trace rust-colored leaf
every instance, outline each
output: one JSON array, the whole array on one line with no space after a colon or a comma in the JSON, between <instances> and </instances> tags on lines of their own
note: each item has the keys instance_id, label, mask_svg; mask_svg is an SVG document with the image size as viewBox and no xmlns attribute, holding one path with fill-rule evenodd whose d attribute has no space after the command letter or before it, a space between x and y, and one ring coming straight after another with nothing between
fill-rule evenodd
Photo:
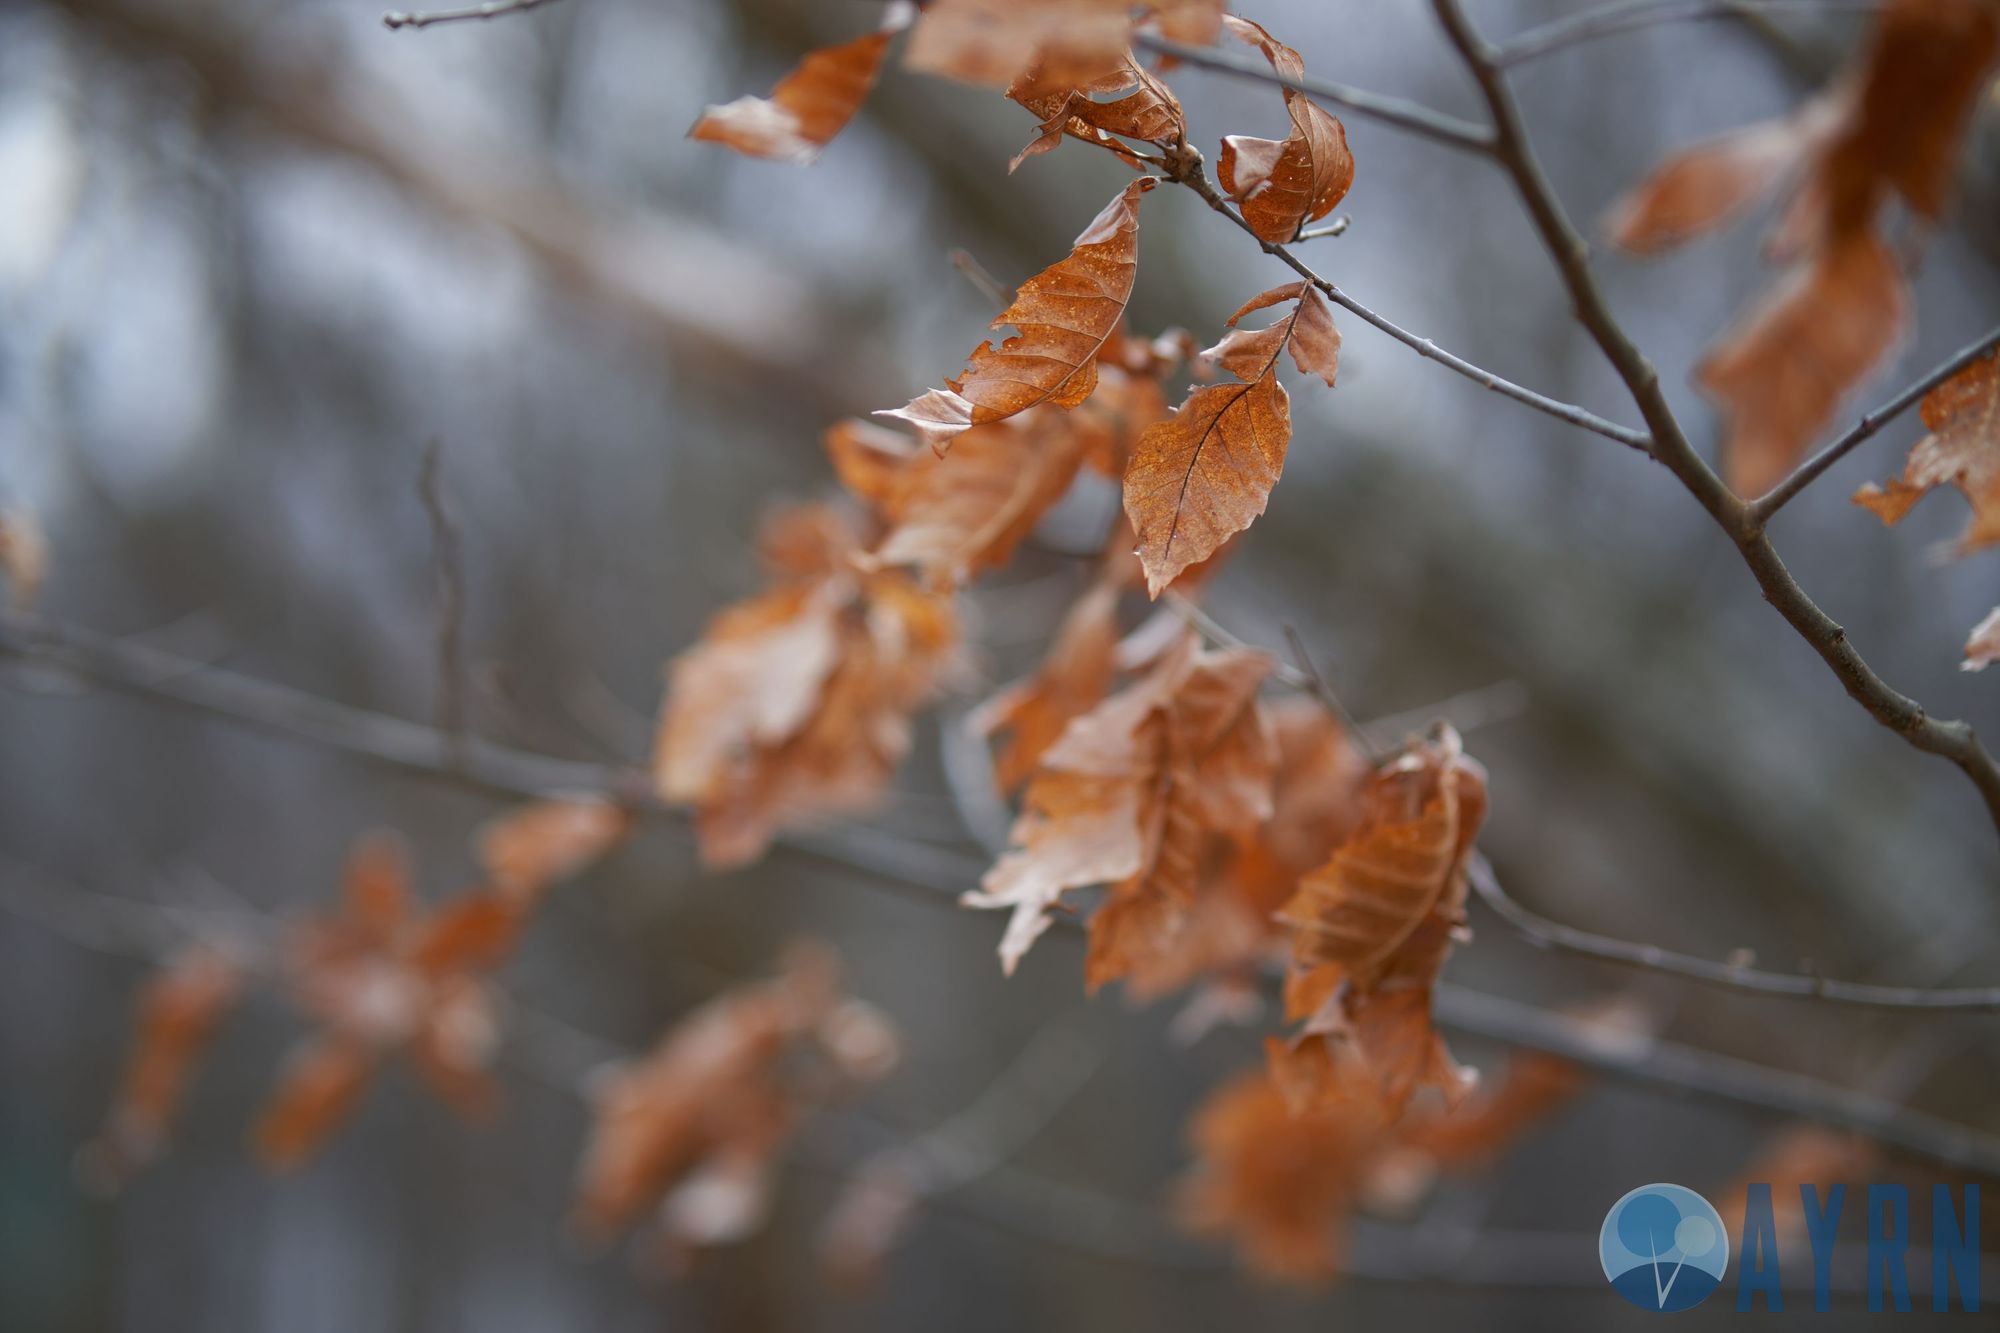
<instances>
[{"instance_id":1,"label":"rust-colored leaf","mask_svg":"<svg viewBox=\"0 0 2000 1333\"><path fill-rule=\"evenodd\" d=\"M1333 383L1339 340L1322 296L1303 281L1259 294L1229 319L1232 330L1247 313L1289 300L1292 311L1265 329L1234 331L1208 353L1241 382L1196 387L1173 417L1148 429L1138 442L1124 478L1124 507L1135 531L1150 593L1156 596L1190 566L1204 561L1261 515L1281 472L1291 433L1288 396L1275 377L1279 358L1288 347L1301 370Z\"/></svg>"},{"instance_id":2,"label":"rust-colored leaf","mask_svg":"<svg viewBox=\"0 0 2000 1333\"><path fill-rule=\"evenodd\" d=\"M1729 1217L1743 1217L1749 1184L1756 1181L1770 1185L1773 1223L1779 1248L1787 1253L1806 1249L1809 1240L1800 1185L1814 1185L1825 1200L1831 1187L1852 1180L1879 1178L1883 1155L1877 1145L1862 1136L1815 1124L1801 1123L1786 1126L1771 1137L1726 1189L1713 1196Z\"/></svg>"},{"instance_id":3,"label":"rust-colored leaf","mask_svg":"<svg viewBox=\"0 0 2000 1333\"><path fill-rule=\"evenodd\" d=\"M1778 186L1805 158L1822 148L1847 112L1846 98L1824 95L1807 101L1795 114L1729 133L1678 153L1656 168L1647 180L1615 204L1606 222L1612 244L1639 254L1659 254L1724 225Z\"/></svg>"},{"instance_id":4,"label":"rust-colored leaf","mask_svg":"<svg viewBox=\"0 0 2000 1333\"><path fill-rule=\"evenodd\" d=\"M366 1046L350 1039L330 1038L317 1041L293 1053L255 1130L255 1143L260 1159L270 1170L283 1171L294 1169L321 1146L336 1126L350 1114L373 1075L377 1055Z\"/></svg>"},{"instance_id":5,"label":"rust-colored leaf","mask_svg":"<svg viewBox=\"0 0 2000 1333\"><path fill-rule=\"evenodd\" d=\"M484 825L475 836L475 852L497 893L510 903L525 907L533 904L550 885L576 876L602 857L629 834L633 820L628 810L596 797L548 800L521 807Z\"/></svg>"},{"instance_id":6,"label":"rust-colored leaf","mask_svg":"<svg viewBox=\"0 0 2000 1333\"><path fill-rule=\"evenodd\" d=\"M994 328L1010 325L1020 331L996 348L988 340L975 349L960 376L896 409L878 414L908 421L939 447L973 426L997 422L1042 404L1071 409L1088 398L1096 382L1096 358L1121 321L1135 281L1139 198L1156 183L1150 176L1130 183L1079 236L1070 254L1024 283L1011 305L992 322Z\"/></svg>"},{"instance_id":7,"label":"rust-colored leaf","mask_svg":"<svg viewBox=\"0 0 2000 1333\"><path fill-rule=\"evenodd\" d=\"M747 155L809 165L854 116L877 80L893 31L885 29L834 47L813 51L775 87L769 98L746 97L707 108L689 132L692 139L720 144Z\"/></svg>"},{"instance_id":8,"label":"rust-colored leaf","mask_svg":"<svg viewBox=\"0 0 2000 1333\"><path fill-rule=\"evenodd\" d=\"M1960 555L2000 542L2000 349L1979 358L1926 395L1919 408L1928 433L1912 449L1901 477L1880 486L1870 483L1860 488L1852 498L1892 526L1900 520L1917 501L1936 487L1947 484L1959 489L1972 506L1972 517L1956 546Z\"/></svg>"},{"instance_id":9,"label":"rust-colored leaf","mask_svg":"<svg viewBox=\"0 0 2000 1333\"><path fill-rule=\"evenodd\" d=\"M1260 239L1278 243L1291 241L1305 223L1327 216L1353 184L1355 166L1341 122L1294 89L1285 88L1282 94L1293 129L1282 142L1245 136L1224 137L1216 171L1223 190L1237 202L1245 220ZM1222 22L1236 38L1260 49L1278 75L1295 80L1304 78L1304 64L1296 51L1275 39L1257 23L1227 15Z\"/></svg>"},{"instance_id":10,"label":"rust-colored leaf","mask_svg":"<svg viewBox=\"0 0 2000 1333\"><path fill-rule=\"evenodd\" d=\"M214 947L196 945L171 958L143 989L137 1006L137 1033L116 1104L90 1154L91 1169L98 1183L110 1188L155 1157L166 1142L198 1061L211 1043L220 1022L241 995L245 976L235 961Z\"/></svg>"},{"instance_id":11,"label":"rust-colored leaf","mask_svg":"<svg viewBox=\"0 0 2000 1333\"><path fill-rule=\"evenodd\" d=\"M1049 90L1046 80L1036 75L1009 89L1008 95L1038 117L1040 133L1008 163L1011 174L1029 157L1054 150L1066 136L1104 148L1136 169L1142 164L1121 139L1176 145L1185 142L1185 119L1180 103L1168 87L1127 53L1119 67L1107 76L1076 87Z\"/></svg>"},{"instance_id":12,"label":"rust-colored leaf","mask_svg":"<svg viewBox=\"0 0 2000 1333\"><path fill-rule=\"evenodd\" d=\"M1726 477L1737 492L1750 497L1766 491L1800 461L1812 439L1832 421L1840 404L1899 340L1908 318L1907 286L1889 248L1871 231L1856 231L1820 250L1797 267L1702 363L1697 372L1701 385L1720 403L1729 421L1724 453Z\"/></svg>"},{"instance_id":13,"label":"rust-colored leaf","mask_svg":"<svg viewBox=\"0 0 2000 1333\"><path fill-rule=\"evenodd\" d=\"M1108 691L1115 674L1118 587L1110 580L1099 580L1070 608L1038 672L993 696L968 718L968 725L982 735L1005 737L994 758L995 781L1003 791L1013 791L1029 779L1050 746L1060 737L1070 721L1096 705Z\"/></svg>"},{"instance_id":14,"label":"rust-colored leaf","mask_svg":"<svg viewBox=\"0 0 2000 1333\"><path fill-rule=\"evenodd\" d=\"M681 1248L731 1238L761 1215L756 1184L803 1117L837 1092L884 1075L895 1061L896 1035L880 1013L840 992L838 959L829 949L807 946L789 951L776 978L726 991L681 1020L649 1054L610 1073L595 1095L595 1123L579 1169L575 1220L585 1233L602 1240L629 1226L647 1207L665 1200L663 1220L669 1243Z\"/></svg>"},{"instance_id":15,"label":"rust-colored leaf","mask_svg":"<svg viewBox=\"0 0 2000 1333\"><path fill-rule=\"evenodd\" d=\"M827 446L843 481L875 504L890 529L867 556L871 563L914 567L935 588L962 585L977 571L1004 564L1018 543L1069 489L1091 443L1060 414L1035 412L991 426L976 427L958 438L948 455L913 447L906 437L859 420L840 423L827 434Z\"/></svg>"},{"instance_id":16,"label":"rust-colored leaf","mask_svg":"<svg viewBox=\"0 0 2000 1333\"><path fill-rule=\"evenodd\" d=\"M1000 87L1016 85L1032 68L1053 87L1076 86L1104 77L1125 58L1132 27L1132 6L1124 0L933 0L922 8L904 60L913 69L974 83Z\"/></svg>"}]
</instances>

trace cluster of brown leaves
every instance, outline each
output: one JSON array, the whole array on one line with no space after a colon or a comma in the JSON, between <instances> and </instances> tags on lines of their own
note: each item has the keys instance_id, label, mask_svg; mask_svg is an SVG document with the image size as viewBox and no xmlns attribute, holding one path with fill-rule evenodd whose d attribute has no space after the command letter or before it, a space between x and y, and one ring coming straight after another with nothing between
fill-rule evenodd
<instances>
[{"instance_id":1,"label":"cluster of brown leaves","mask_svg":"<svg viewBox=\"0 0 2000 1333\"><path fill-rule=\"evenodd\" d=\"M249 944L196 943L167 961L139 997L135 1043L118 1100L83 1164L96 1183L112 1187L160 1152L192 1078L223 1017L256 976L277 978L320 1030L289 1058L254 1135L261 1159L275 1169L294 1167L318 1147L351 1111L385 1059L402 1051L428 1085L464 1115L483 1115L494 1102L487 1066L498 1039L498 1021L489 973L504 959L525 916L550 884L580 872L610 849L629 829L629 815L598 800L534 802L488 824L476 840L492 886L470 891L427 914L413 903L407 854L399 839L383 833L360 839L347 859L338 911L295 928L277 958L258 960Z\"/></svg>"},{"instance_id":2,"label":"cluster of brown leaves","mask_svg":"<svg viewBox=\"0 0 2000 1333\"><path fill-rule=\"evenodd\" d=\"M1283 98L1291 123L1291 133L1282 142L1246 136L1225 136L1216 170L1223 189L1239 206L1244 219L1261 240L1277 243L1292 241L1305 224L1327 216L1353 184L1355 166L1341 122L1295 89L1283 88ZM1229 15L1223 22L1231 34L1260 50L1280 77L1296 81L1304 78L1304 64L1297 51L1279 41L1257 23Z\"/></svg>"},{"instance_id":3,"label":"cluster of brown leaves","mask_svg":"<svg viewBox=\"0 0 2000 1333\"><path fill-rule=\"evenodd\" d=\"M1397 1120L1379 1103L1363 1099L1321 1100L1298 1106L1269 1070L1248 1070L1210 1095L1191 1120L1189 1136L1198 1160L1179 1190L1179 1214L1197 1231L1234 1237L1251 1269L1268 1277L1297 1282L1325 1282L1340 1272L1348 1221L1358 1209L1406 1212L1441 1172L1476 1171L1570 1101L1586 1085L1582 1070L1555 1057L1525 1053L1509 1062L1487 1088L1453 1109L1429 1108Z\"/></svg>"},{"instance_id":4,"label":"cluster of brown leaves","mask_svg":"<svg viewBox=\"0 0 2000 1333\"><path fill-rule=\"evenodd\" d=\"M800 945L787 952L776 979L739 987L712 1000L682 1020L648 1055L605 1073L594 1092L595 1126L579 1167L575 1221L584 1234L603 1241L630 1227L647 1211L654 1210L668 1258L678 1263L691 1249L739 1239L760 1225L767 1209L776 1157L806 1115L855 1087L886 1075L899 1057L896 1031L877 1010L841 993L838 957L825 947Z\"/></svg>"},{"instance_id":5,"label":"cluster of brown leaves","mask_svg":"<svg viewBox=\"0 0 2000 1333\"><path fill-rule=\"evenodd\" d=\"M1741 494L1761 494L1795 465L1813 438L1831 422L1840 402L1896 344L1909 314L1906 284L1882 228L1886 205L1897 198L1922 221L1936 222L1948 204L1960 139L2000 46L2000 7L1987 0L1889 0L1876 19L1873 37L1857 65L1832 88L1791 116L1695 147L1666 162L1614 211L1610 232L1618 244L1641 253L1659 252L1723 224L1781 180L1795 178L1792 196L1772 238L1771 254L1789 267L1781 281L1708 356L1697 373L1701 383L1722 405L1730 421L1725 457L1730 482Z\"/></svg>"}]
</instances>

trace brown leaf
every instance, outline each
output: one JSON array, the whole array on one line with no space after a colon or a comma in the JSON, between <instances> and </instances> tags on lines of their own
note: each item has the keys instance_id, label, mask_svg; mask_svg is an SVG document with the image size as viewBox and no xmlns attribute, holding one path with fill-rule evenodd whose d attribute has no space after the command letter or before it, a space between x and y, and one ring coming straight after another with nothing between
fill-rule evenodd
<instances>
[{"instance_id":1,"label":"brown leaf","mask_svg":"<svg viewBox=\"0 0 2000 1333\"><path fill-rule=\"evenodd\" d=\"M1996 608L1983 618L1971 633L1966 644L1961 669L1968 671L1980 671L2000 658L2000 606Z\"/></svg>"},{"instance_id":2,"label":"brown leaf","mask_svg":"<svg viewBox=\"0 0 2000 1333\"><path fill-rule=\"evenodd\" d=\"M854 116L876 81L894 30L882 30L849 42L807 54L796 69L779 82L768 99L745 96L726 104L709 106L689 132L689 138L720 144L747 155L809 165Z\"/></svg>"},{"instance_id":3,"label":"brown leaf","mask_svg":"<svg viewBox=\"0 0 2000 1333\"><path fill-rule=\"evenodd\" d=\"M1216 168L1224 192L1237 202L1245 220L1260 239L1276 243L1292 241L1304 223L1324 217L1341 201L1353 183L1355 166L1341 122L1295 90L1286 87L1282 92L1293 129L1283 142L1244 136L1225 136ZM1255 22L1227 15L1222 22L1235 37L1261 50L1277 74L1295 80L1304 78L1304 64L1296 51L1279 42Z\"/></svg>"},{"instance_id":4,"label":"brown leaf","mask_svg":"<svg viewBox=\"0 0 2000 1333\"><path fill-rule=\"evenodd\" d=\"M1157 182L1145 176L1125 187L1078 238L1070 255L1023 283L1012 304L993 321L993 328L1011 325L1020 331L996 349L989 340L975 349L960 376L896 409L878 413L911 422L938 448L972 426L997 422L1042 404L1071 409L1088 398L1096 382L1096 358L1122 319L1135 279L1139 198Z\"/></svg>"},{"instance_id":5,"label":"brown leaf","mask_svg":"<svg viewBox=\"0 0 2000 1333\"><path fill-rule=\"evenodd\" d=\"M1361 828L1321 867L1306 877L1281 913L1291 927L1296 961L1308 969L1331 968L1360 989L1371 989L1390 977L1400 951L1431 915L1463 898L1463 864L1485 811L1485 772L1464 754L1457 733L1441 725L1434 739L1415 742L1399 757L1377 769L1364 792Z\"/></svg>"},{"instance_id":6,"label":"brown leaf","mask_svg":"<svg viewBox=\"0 0 2000 1333\"><path fill-rule=\"evenodd\" d=\"M1104 77L1079 86L1051 90L1037 73L1008 90L1008 95L1038 117L1041 132L1008 163L1011 174L1028 158L1055 149L1066 135L1108 150L1136 169L1142 165L1120 138L1159 144L1180 144L1185 142L1185 120L1181 105L1168 87L1127 53L1116 70Z\"/></svg>"},{"instance_id":7,"label":"brown leaf","mask_svg":"<svg viewBox=\"0 0 2000 1333\"><path fill-rule=\"evenodd\" d=\"M293 1053L255 1130L255 1142L261 1162L270 1170L285 1171L296 1168L321 1145L337 1125L349 1115L373 1075L376 1056L369 1048L350 1039L322 1039Z\"/></svg>"},{"instance_id":8,"label":"brown leaf","mask_svg":"<svg viewBox=\"0 0 2000 1333\"><path fill-rule=\"evenodd\" d=\"M1243 1074L1211 1095L1197 1111L1189 1129L1198 1162L1179 1190L1178 1210L1185 1224L1200 1232L1233 1234L1249 1266L1267 1276L1301 1282L1325 1282L1337 1273L1344 1246L1344 1235L1368 1166L1385 1141L1385 1125L1366 1103L1318 1101L1297 1112L1271 1078L1262 1070Z\"/></svg>"},{"instance_id":9,"label":"brown leaf","mask_svg":"<svg viewBox=\"0 0 2000 1333\"><path fill-rule=\"evenodd\" d=\"M1016 84L1032 67L1053 86L1078 86L1107 75L1125 56L1132 28L1131 7L1125 0L932 0L921 9L904 61L910 68L978 84L1005 87Z\"/></svg>"},{"instance_id":10,"label":"brown leaf","mask_svg":"<svg viewBox=\"0 0 2000 1333\"><path fill-rule=\"evenodd\" d=\"M43 531L32 513L25 509L17 508L0 513L0 574L5 576L9 584L10 600L14 609L25 612L32 609L47 576L49 565L49 547Z\"/></svg>"},{"instance_id":11,"label":"brown leaf","mask_svg":"<svg viewBox=\"0 0 2000 1333\"><path fill-rule=\"evenodd\" d=\"M515 810L484 825L475 836L476 855L498 893L515 906L531 906L551 884L574 877L596 862L629 833L633 822L629 811L597 797L541 801Z\"/></svg>"},{"instance_id":12,"label":"brown leaf","mask_svg":"<svg viewBox=\"0 0 2000 1333\"><path fill-rule=\"evenodd\" d=\"M1070 608L1037 674L997 693L970 716L967 724L981 735L1006 737L994 758L995 781L1003 791L1013 791L1026 781L1072 719L1094 707L1107 693L1115 674L1118 587L1110 580L1099 580Z\"/></svg>"},{"instance_id":13,"label":"brown leaf","mask_svg":"<svg viewBox=\"0 0 2000 1333\"><path fill-rule=\"evenodd\" d=\"M676 1024L649 1054L610 1073L594 1096L595 1122L579 1168L575 1219L585 1233L602 1240L627 1226L649 1207L665 1198L668 1240L687 1246L725 1238L759 1216L753 1186L806 1114L852 1083L886 1074L888 1062L852 1059L852 1014L859 1002L841 998L837 958L827 949L808 947L789 950L776 979L737 987L709 1001Z\"/></svg>"},{"instance_id":14,"label":"brown leaf","mask_svg":"<svg viewBox=\"0 0 2000 1333\"><path fill-rule=\"evenodd\" d=\"M1299 369L1333 383L1339 342L1329 311L1316 288L1301 281L1260 294L1229 319L1232 328L1249 313L1290 299L1292 312L1265 329L1234 331L1207 354L1244 382L1196 387L1172 418L1147 429L1138 442L1124 478L1124 507L1135 531L1150 594L1156 596L1190 566L1204 561L1261 515L1281 472L1291 433L1288 396L1275 377L1279 358L1288 347Z\"/></svg>"},{"instance_id":15,"label":"brown leaf","mask_svg":"<svg viewBox=\"0 0 2000 1333\"><path fill-rule=\"evenodd\" d=\"M1785 179L1803 159L1822 149L1848 111L1846 99L1834 95L1811 98L1795 114L1730 133L1688 149L1664 161L1642 184L1615 204L1605 224L1612 243L1631 252L1649 255L1665 252L1727 223Z\"/></svg>"},{"instance_id":16,"label":"brown leaf","mask_svg":"<svg viewBox=\"0 0 2000 1333\"><path fill-rule=\"evenodd\" d=\"M1814 1184L1823 1201L1832 1185L1859 1179L1878 1178L1883 1155L1876 1145L1862 1136L1815 1124L1798 1123L1777 1131L1723 1192L1714 1195L1725 1217L1743 1217L1750 1182L1770 1184L1774 1229L1781 1250L1802 1251L1809 1242L1799 1185Z\"/></svg>"},{"instance_id":17,"label":"brown leaf","mask_svg":"<svg viewBox=\"0 0 2000 1333\"><path fill-rule=\"evenodd\" d=\"M963 585L977 571L1003 564L1049 508L1064 496L1082 465L1089 441L1059 414L1035 412L992 426L976 427L958 438L948 455L911 447L906 438L863 421L845 421L828 432L827 445L843 482L875 504L890 529L868 556L876 564L914 567L934 587Z\"/></svg>"},{"instance_id":18,"label":"brown leaf","mask_svg":"<svg viewBox=\"0 0 2000 1333\"><path fill-rule=\"evenodd\" d=\"M138 1004L136 1041L128 1060L119 1096L102 1134L90 1150L91 1171L99 1184L112 1188L133 1170L152 1160L163 1146L184 1099L189 1080L223 1018L242 993L244 974L226 953L199 944L171 958L143 989Z\"/></svg>"},{"instance_id":19,"label":"brown leaf","mask_svg":"<svg viewBox=\"0 0 2000 1333\"><path fill-rule=\"evenodd\" d=\"M1972 517L1956 546L1960 555L2000 542L2000 348L1971 363L1925 396L1919 409L1929 433L1912 448L1902 476L1882 486L1867 483L1856 492L1852 500L1876 513L1886 524L1896 524L1920 498L1941 484L1957 487L1972 505Z\"/></svg>"},{"instance_id":20,"label":"brown leaf","mask_svg":"<svg viewBox=\"0 0 2000 1333\"><path fill-rule=\"evenodd\" d=\"M1726 476L1737 493L1751 497L1765 492L1798 463L1812 439L1831 422L1841 402L1899 340L1908 318L1907 287L1890 250L1872 231L1847 234L1801 263L1697 368L1699 383L1719 402L1730 422L1725 447Z\"/></svg>"}]
</instances>

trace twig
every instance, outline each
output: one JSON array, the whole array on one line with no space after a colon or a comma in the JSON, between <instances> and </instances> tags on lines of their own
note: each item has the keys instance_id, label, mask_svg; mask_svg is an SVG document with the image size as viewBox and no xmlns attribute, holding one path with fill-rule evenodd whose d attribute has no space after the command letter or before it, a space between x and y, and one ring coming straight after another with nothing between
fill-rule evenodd
<instances>
[{"instance_id":1,"label":"twig","mask_svg":"<svg viewBox=\"0 0 2000 1333\"><path fill-rule=\"evenodd\" d=\"M1278 73L1263 61L1214 48L1191 46L1142 32L1135 36L1134 47L1191 65L1297 91L1433 141L1462 150L1482 153L1490 150L1492 135L1486 128L1405 99L1375 93L1323 79L1307 78L1292 79Z\"/></svg>"},{"instance_id":2,"label":"twig","mask_svg":"<svg viewBox=\"0 0 2000 1333\"><path fill-rule=\"evenodd\" d=\"M1335 218L1333 222L1324 226L1299 231L1293 240L1299 242L1328 237L1337 237L1349 230L1352 220L1347 214Z\"/></svg>"},{"instance_id":3,"label":"twig","mask_svg":"<svg viewBox=\"0 0 2000 1333\"><path fill-rule=\"evenodd\" d=\"M483 21L526 12L552 2L552 0L487 0L487 2L458 9L421 12L388 12L383 15L383 25L392 30L421 29L438 24L477 20Z\"/></svg>"},{"instance_id":4,"label":"twig","mask_svg":"<svg viewBox=\"0 0 2000 1333\"><path fill-rule=\"evenodd\" d=\"M2000 987L1926 988L1886 986L1828 979L1820 976L1765 972L1727 962L1719 963L1649 945L1621 941L1556 922L1530 910L1506 893L1486 857L1475 851L1466 864L1469 882L1481 900L1514 931L1535 946L1672 975L1737 990L1879 1008L1984 1011L2000 1010Z\"/></svg>"},{"instance_id":5,"label":"twig","mask_svg":"<svg viewBox=\"0 0 2000 1333\"><path fill-rule=\"evenodd\" d=\"M437 673L436 718L439 730L452 739L455 760L461 761L466 731L465 700L465 674L462 650L464 587L461 536L442 495L442 443L434 438L424 452L419 475L419 493L431 528L437 587Z\"/></svg>"},{"instance_id":6,"label":"twig","mask_svg":"<svg viewBox=\"0 0 2000 1333\"><path fill-rule=\"evenodd\" d=\"M1379 762L1381 756L1364 730L1349 712L1324 675L1319 670L1296 627L1287 621L1282 629L1299 670L1306 678L1308 691L1338 723L1340 727L1371 762Z\"/></svg>"},{"instance_id":7,"label":"twig","mask_svg":"<svg viewBox=\"0 0 2000 1333\"><path fill-rule=\"evenodd\" d=\"M1848 432L1813 455L1748 508L1747 522L1760 530L1774 514L1853 449L1863 443L1945 381L2000 344L2000 327L1995 327L1881 405L1864 415Z\"/></svg>"},{"instance_id":8,"label":"twig","mask_svg":"<svg viewBox=\"0 0 2000 1333\"><path fill-rule=\"evenodd\" d=\"M1881 0L1627 0L1558 19L1520 34L1496 46L1493 63L1503 68L1534 60L1567 47L1650 26L1674 22L1748 18L1781 11L1874 10Z\"/></svg>"},{"instance_id":9,"label":"twig","mask_svg":"<svg viewBox=\"0 0 2000 1333\"><path fill-rule=\"evenodd\" d=\"M979 260L964 248L954 248L949 251L948 258L954 269L991 304L999 308L1008 307L1014 295L981 264Z\"/></svg>"},{"instance_id":10,"label":"twig","mask_svg":"<svg viewBox=\"0 0 2000 1333\"><path fill-rule=\"evenodd\" d=\"M1436 361L1481 386L1575 426L1597 433L1643 453L1649 449L1650 439L1646 433L1604 419L1579 406L1556 400L1507 380L1444 349L1431 340L1404 329L1352 297L1297 258L1286 246L1262 240L1220 193L1204 173L1197 155L1190 150L1176 165L1176 169L1168 178L1193 189L1212 208L1257 240L1260 246L1337 304L1423 356Z\"/></svg>"},{"instance_id":11,"label":"twig","mask_svg":"<svg viewBox=\"0 0 2000 1333\"><path fill-rule=\"evenodd\" d=\"M1368 719L1361 724L1362 733L1376 746L1387 747L1399 743L1410 732L1439 719L1448 722L1462 734L1522 715L1529 707L1529 693L1519 680L1506 679L1459 693L1425 706Z\"/></svg>"},{"instance_id":12,"label":"twig","mask_svg":"<svg viewBox=\"0 0 2000 1333\"><path fill-rule=\"evenodd\" d=\"M1833 671L1849 694L1873 717L1917 749L1945 757L1962 770L1978 790L1996 829L2000 831L2000 765L1977 739L1969 723L1932 719L1919 703L1889 686L1850 645L1845 632L1797 583L1763 533L1751 521L1751 508L1735 496L1694 448L1667 401L1657 372L1616 320L1590 270L1586 242L1564 212L1528 138L1521 112L1491 47L1470 26L1458 0L1433 0L1434 10L1486 99L1498 132L1493 155L1511 177L1522 202L1562 278L1578 318L1623 381L1651 431L1652 452L1734 542L1766 598Z\"/></svg>"}]
</instances>

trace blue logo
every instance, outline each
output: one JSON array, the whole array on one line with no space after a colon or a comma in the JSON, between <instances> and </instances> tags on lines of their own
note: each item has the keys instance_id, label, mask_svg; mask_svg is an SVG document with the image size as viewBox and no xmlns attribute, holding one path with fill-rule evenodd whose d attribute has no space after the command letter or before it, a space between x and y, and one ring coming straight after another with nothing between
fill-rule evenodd
<instances>
[{"instance_id":1,"label":"blue logo","mask_svg":"<svg viewBox=\"0 0 2000 1333\"><path fill-rule=\"evenodd\" d=\"M1653 1312L1686 1310L1704 1301L1722 1282L1729 1256L1729 1240L1716 1209L1702 1196L1677 1184L1657 1183L1632 1190L1617 1201L1606 1215L1600 1234L1600 1258L1607 1280L1625 1300Z\"/></svg>"}]
</instances>

